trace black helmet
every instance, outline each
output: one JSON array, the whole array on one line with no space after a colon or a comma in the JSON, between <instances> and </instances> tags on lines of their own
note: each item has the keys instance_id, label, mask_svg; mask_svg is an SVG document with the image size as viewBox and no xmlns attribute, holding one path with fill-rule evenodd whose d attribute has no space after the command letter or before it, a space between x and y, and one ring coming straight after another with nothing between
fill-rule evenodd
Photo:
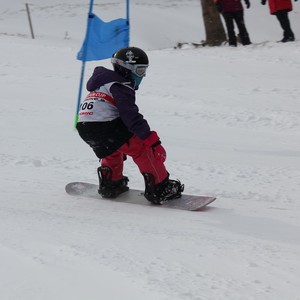
<instances>
[{"instance_id":1,"label":"black helmet","mask_svg":"<svg viewBox=\"0 0 300 300\"><path fill-rule=\"evenodd\" d=\"M115 71L119 73L126 78L130 77L131 73L139 77L144 77L146 74L146 70L149 64L149 61L146 53L142 49L135 47L125 47L127 48L122 48L115 52L111 60L113 66Z\"/></svg>"}]
</instances>

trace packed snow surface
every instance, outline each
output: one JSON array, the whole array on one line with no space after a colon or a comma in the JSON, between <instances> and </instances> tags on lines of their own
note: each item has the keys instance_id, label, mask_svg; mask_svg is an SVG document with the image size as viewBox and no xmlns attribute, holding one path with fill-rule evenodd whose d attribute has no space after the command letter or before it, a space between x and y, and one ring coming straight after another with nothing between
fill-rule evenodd
<instances>
[{"instance_id":1,"label":"packed snow surface","mask_svg":"<svg viewBox=\"0 0 300 300\"><path fill-rule=\"evenodd\" d=\"M24 2L19 0L1 2L0 15L1 140L0 155L1 183L0 202L0 300L7 300L121 300L299 300L300 268L300 80L300 7L298 1L289 16L297 40L292 43L277 43L282 37L282 31L275 16L270 16L267 7L253 2L251 8L245 11L245 21L253 44L249 46L204 48L185 47L173 49L178 42L198 42L205 39L200 0L141 1L132 0L130 8L131 28L131 44L147 51L150 61L149 70L137 94L137 103L152 129L157 131L168 154L166 165L172 177L183 181L187 193L216 196L217 200L203 212L190 212L69 196L64 191L65 184L72 181L97 182L96 169L99 163L91 150L79 137L73 125L77 100L81 63L75 59L85 33L88 1L56 1L32 0L29 5L36 39L31 39ZM125 1L95 1L94 12L105 21L125 16ZM143 188L143 180L132 160L127 159L124 174L129 176L131 188ZM111 68L109 60L87 63L85 82L97 64Z\"/></svg>"}]
</instances>

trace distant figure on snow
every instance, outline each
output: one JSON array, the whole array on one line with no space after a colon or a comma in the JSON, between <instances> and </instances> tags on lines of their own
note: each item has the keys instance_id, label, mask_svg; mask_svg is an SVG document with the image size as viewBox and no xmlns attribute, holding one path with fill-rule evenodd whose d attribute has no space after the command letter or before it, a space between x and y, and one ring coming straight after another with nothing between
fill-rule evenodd
<instances>
[{"instance_id":1,"label":"distant figure on snow","mask_svg":"<svg viewBox=\"0 0 300 300\"><path fill-rule=\"evenodd\" d=\"M277 18L283 30L283 38L280 42L287 42L294 41L295 39L294 33L291 29L290 22L288 16L288 12L292 11L292 9L293 9L291 0L269 0L268 3L269 1L270 14L275 15L276 15ZM267 0L261 0L261 5L265 5Z\"/></svg>"},{"instance_id":2,"label":"distant figure on snow","mask_svg":"<svg viewBox=\"0 0 300 300\"><path fill-rule=\"evenodd\" d=\"M234 28L234 21L238 27L239 33L239 37L243 45L247 45L251 44L250 38L245 25L244 18L244 10L242 4L240 0L214 0L218 11L221 13L225 21L226 26L227 30L228 40L230 46L237 46L237 39ZM249 0L244 0L246 5L247 9L251 6Z\"/></svg>"}]
</instances>

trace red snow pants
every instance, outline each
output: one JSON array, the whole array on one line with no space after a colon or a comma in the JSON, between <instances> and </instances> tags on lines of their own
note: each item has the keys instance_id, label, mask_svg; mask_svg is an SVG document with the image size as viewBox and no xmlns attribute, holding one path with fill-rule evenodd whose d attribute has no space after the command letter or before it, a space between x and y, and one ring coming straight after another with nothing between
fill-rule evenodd
<instances>
[{"instance_id":1,"label":"red snow pants","mask_svg":"<svg viewBox=\"0 0 300 300\"><path fill-rule=\"evenodd\" d=\"M155 184L162 182L168 175L167 171L164 164L156 159L151 148L146 147L143 143L141 139L134 135L129 141L130 142L124 144L116 151L110 155L106 157L101 160L101 167L109 167L112 171L112 180L119 180L123 178L123 173L124 155L130 156L138 167L141 173L149 173L153 175L155 180Z\"/></svg>"}]
</instances>

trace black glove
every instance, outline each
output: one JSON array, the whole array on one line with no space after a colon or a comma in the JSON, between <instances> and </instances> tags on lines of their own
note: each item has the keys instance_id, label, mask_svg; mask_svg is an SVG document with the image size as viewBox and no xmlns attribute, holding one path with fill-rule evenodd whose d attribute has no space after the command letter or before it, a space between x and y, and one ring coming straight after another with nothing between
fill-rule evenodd
<instances>
[{"instance_id":1,"label":"black glove","mask_svg":"<svg viewBox=\"0 0 300 300\"><path fill-rule=\"evenodd\" d=\"M222 5L220 3L216 3L216 7L218 12L221 13L222 11Z\"/></svg>"},{"instance_id":2,"label":"black glove","mask_svg":"<svg viewBox=\"0 0 300 300\"><path fill-rule=\"evenodd\" d=\"M249 9L250 8L250 4L249 0L245 0L246 8Z\"/></svg>"},{"instance_id":3,"label":"black glove","mask_svg":"<svg viewBox=\"0 0 300 300\"><path fill-rule=\"evenodd\" d=\"M261 0L261 4L264 5L266 4L266 0Z\"/></svg>"}]
</instances>

